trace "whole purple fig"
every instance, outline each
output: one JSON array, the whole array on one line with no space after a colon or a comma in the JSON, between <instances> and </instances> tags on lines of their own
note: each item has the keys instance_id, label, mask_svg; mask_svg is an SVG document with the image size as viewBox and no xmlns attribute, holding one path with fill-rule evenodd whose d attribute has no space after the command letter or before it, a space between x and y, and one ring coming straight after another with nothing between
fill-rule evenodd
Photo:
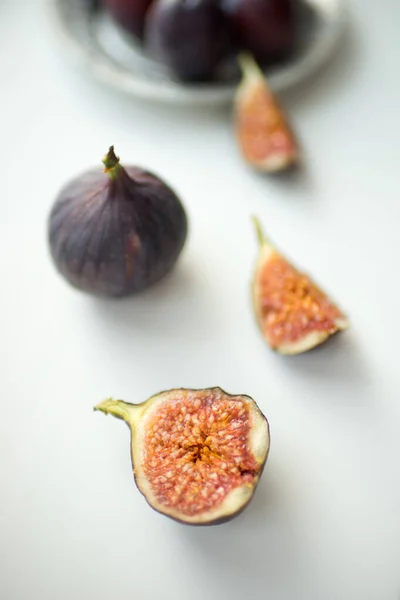
<instances>
[{"instance_id":1,"label":"whole purple fig","mask_svg":"<svg viewBox=\"0 0 400 600\"><path fill-rule=\"evenodd\" d=\"M112 146L103 160L105 168L91 169L69 182L60 192L50 213L48 225L48 232L51 255L58 271L71 284L82 291L97 295L115 297L127 296L143 290L166 275L176 263L186 241L188 225L187 218L183 205L173 190L154 174L135 166L122 167Z\"/></svg>"},{"instance_id":2,"label":"whole purple fig","mask_svg":"<svg viewBox=\"0 0 400 600\"><path fill-rule=\"evenodd\" d=\"M297 37L298 21L298 14L300 7L298 0L222 0L222 5L227 17L233 38L237 46L252 54L256 60L263 64L270 64L287 58L293 53Z\"/></svg>"},{"instance_id":3,"label":"whole purple fig","mask_svg":"<svg viewBox=\"0 0 400 600\"><path fill-rule=\"evenodd\" d=\"M230 49L230 42L224 15L216 0L155 0L146 14L144 41L151 54L167 66L176 77L186 82L202 82L212 80L218 66L227 55Z\"/></svg>"}]
</instances>

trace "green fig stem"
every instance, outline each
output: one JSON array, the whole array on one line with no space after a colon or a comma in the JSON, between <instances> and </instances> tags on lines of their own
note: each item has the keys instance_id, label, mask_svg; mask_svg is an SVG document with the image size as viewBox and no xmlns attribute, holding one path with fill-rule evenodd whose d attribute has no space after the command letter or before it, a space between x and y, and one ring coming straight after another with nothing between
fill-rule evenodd
<instances>
[{"instance_id":1,"label":"green fig stem","mask_svg":"<svg viewBox=\"0 0 400 600\"><path fill-rule=\"evenodd\" d=\"M263 78L264 80L264 75L261 70L253 56L247 52L242 52L238 54L237 59L239 65L242 72L243 77L249 77L258 79Z\"/></svg>"},{"instance_id":2,"label":"green fig stem","mask_svg":"<svg viewBox=\"0 0 400 600\"><path fill-rule=\"evenodd\" d=\"M108 173L111 180L115 180L118 173L122 167L120 163L120 159L116 155L114 151L114 146L110 146L108 153L104 157L102 161L105 167L103 172Z\"/></svg>"},{"instance_id":3,"label":"green fig stem","mask_svg":"<svg viewBox=\"0 0 400 600\"><path fill-rule=\"evenodd\" d=\"M110 398L103 401L94 407L94 411L100 411L107 415L107 414L111 414L115 417L123 420L129 424L134 424L136 420L135 418L139 405L130 404L121 400L115 400Z\"/></svg>"},{"instance_id":4,"label":"green fig stem","mask_svg":"<svg viewBox=\"0 0 400 600\"><path fill-rule=\"evenodd\" d=\"M261 224L259 220L256 216L252 216L252 219L255 229L259 245L262 247L267 245L273 248L273 244L270 241L266 236L262 228Z\"/></svg>"}]
</instances>

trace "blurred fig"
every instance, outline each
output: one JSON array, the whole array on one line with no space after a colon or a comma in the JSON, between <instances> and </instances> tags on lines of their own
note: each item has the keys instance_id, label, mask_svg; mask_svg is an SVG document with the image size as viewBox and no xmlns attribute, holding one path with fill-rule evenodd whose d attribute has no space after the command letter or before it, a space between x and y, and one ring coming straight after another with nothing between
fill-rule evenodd
<instances>
[{"instance_id":1,"label":"blurred fig","mask_svg":"<svg viewBox=\"0 0 400 600\"><path fill-rule=\"evenodd\" d=\"M101 0L102 3L116 22L117 22L125 31L142 40L146 13L153 0Z\"/></svg>"},{"instance_id":2,"label":"blurred fig","mask_svg":"<svg viewBox=\"0 0 400 600\"><path fill-rule=\"evenodd\" d=\"M298 162L299 156L297 141L285 115L270 87L265 77L253 59L248 55L240 55L239 60L243 70L243 76L242 81L237 90L234 105L234 114L236 135L243 156L246 162L257 170L270 173L285 170Z\"/></svg>"},{"instance_id":3,"label":"blurred fig","mask_svg":"<svg viewBox=\"0 0 400 600\"><path fill-rule=\"evenodd\" d=\"M152 173L135 166L122 167L112 146L103 161L105 167L89 170L69 182L60 192L50 213L48 231L51 255L58 270L74 287L91 294L118 297L133 294L146 288L166 275L175 264L185 243L187 232L187 217L181 202L172 189Z\"/></svg>"},{"instance_id":4,"label":"blurred fig","mask_svg":"<svg viewBox=\"0 0 400 600\"><path fill-rule=\"evenodd\" d=\"M299 0L222 0L222 5L227 16L231 32L237 47L250 53L262 64L267 64L282 60L292 54L296 44L298 20L296 6Z\"/></svg>"},{"instance_id":5,"label":"blurred fig","mask_svg":"<svg viewBox=\"0 0 400 600\"><path fill-rule=\"evenodd\" d=\"M229 39L223 14L221 9L214 0L156 0L147 14L145 32L145 42L151 54L170 69L173 74L183 81L192 82L201 82L213 79L217 67L227 54L229 49Z\"/></svg>"},{"instance_id":6,"label":"blurred fig","mask_svg":"<svg viewBox=\"0 0 400 600\"><path fill-rule=\"evenodd\" d=\"M256 316L261 332L271 348L282 354L291 355L298 354L309 350L321 344L334 334L348 328L348 320L342 312L330 299L312 280L309 276L296 269L266 238L257 219L254 219L259 243L259 254L255 270L252 289L253 303Z\"/></svg>"}]
</instances>

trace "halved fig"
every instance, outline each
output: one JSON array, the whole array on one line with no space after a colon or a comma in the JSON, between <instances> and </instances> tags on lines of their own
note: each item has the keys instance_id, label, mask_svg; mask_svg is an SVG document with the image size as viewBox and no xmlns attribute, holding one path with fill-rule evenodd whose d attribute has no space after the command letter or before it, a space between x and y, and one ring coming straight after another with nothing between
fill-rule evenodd
<instances>
[{"instance_id":1,"label":"halved fig","mask_svg":"<svg viewBox=\"0 0 400 600\"><path fill-rule=\"evenodd\" d=\"M237 139L245 161L257 170L270 173L284 170L296 164L299 159L298 145L287 118L276 97L270 88L266 78L252 57L248 55L239 55L239 61L243 74L242 80L236 92L234 106L234 116Z\"/></svg>"},{"instance_id":2,"label":"halved fig","mask_svg":"<svg viewBox=\"0 0 400 600\"><path fill-rule=\"evenodd\" d=\"M310 350L322 343L335 333L348 327L348 321L342 312L312 280L309 276L299 271L283 256L277 251L263 233L259 221L254 218L260 248L253 281L252 291L254 308L257 320L262 333L271 348L282 354L297 354Z\"/></svg>"},{"instance_id":3,"label":"halved fig","mask_svg":"<svg viewBox=\"0 0 400 600\"><path fill-rule=\"evenodd\" d=\"M153 509L184 524L199 525L217 524L230 520L245 508L251 499L261 476L268 454L270 442L268 422L253 399L245 395L231 395L216 387L208 389L175 389L159 393L141 404L132 404L119 400L108 399L97 405L95 409L122 419L127 423L131 431L131 453L134 476L138 488Z\"/></svg>"}]
</instances>

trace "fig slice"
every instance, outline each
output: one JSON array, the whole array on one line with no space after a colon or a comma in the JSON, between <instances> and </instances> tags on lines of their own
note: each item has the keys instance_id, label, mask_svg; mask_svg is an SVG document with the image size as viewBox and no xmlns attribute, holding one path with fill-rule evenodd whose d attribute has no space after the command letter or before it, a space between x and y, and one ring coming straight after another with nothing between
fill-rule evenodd
<instances>
[{"instance_id":1,"label":"fig slice","mask_svg":"<svg viewBox=\"0 0 400 600\"><path fill-rule=\"evenodd\" d=\"M242 511L250 501L262 474L269 450L270 441L268 421L251 397L244 395L231 395L217 387L208 389L174 389L162 392L139 404L133 404L120 400L108 399L97 405L95 409L124 420L131 429L131 454L134 476L138 488L153 509L184 524L199 525L218 524L230 520Z\"/></svg>"},{"instance_id":2,"label":"fig slice","mask_svg":"<svg viewBox=\"0 0 400 600\"><path fill-rule=\"evenodd\" d=\"M286 116L276 97L270 88L266 78L253 58L247 54L242 54L237 57L243 73L242 80L237 89L234 102L234 115L236 135L243 157L248 164L261 172L272 173L285 170L299 163L299 154L297 141Z\"/></svg>"},{"instance_id":3,"label":"fig slice","mask_svg":"<svg viewBox=\"0 0 400 600\"><path fill-rule=\"evenodd\" d=\"M299 271L281 254L277 251L269 240L265 237L258 219L253 218L260 247L252 287L253 304L256 316L261 332L272 349L282 354L291 355L298 354L312 349L322 343L335 333L348 327L348 320L341 311L313 281L308 275Z\"/></svg>"}]
</instances>

